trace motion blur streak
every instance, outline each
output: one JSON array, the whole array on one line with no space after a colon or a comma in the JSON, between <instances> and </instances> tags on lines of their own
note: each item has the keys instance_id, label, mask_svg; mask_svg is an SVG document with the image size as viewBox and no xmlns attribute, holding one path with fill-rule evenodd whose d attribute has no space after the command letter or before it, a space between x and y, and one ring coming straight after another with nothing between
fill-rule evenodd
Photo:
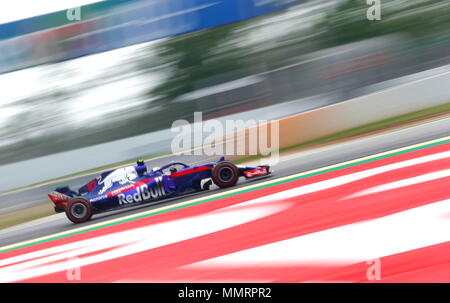
<instances>
[{"instance_id":1,"label":"motion blur streak","mask_svg":"<svg viewBox=\"0 0 450 303\"><path fill-rule=\"evenodd\" d=\"M347 225L278 242L246 250L209 260L186 266L186 270L200 268L214 270L232 268L260 266L299 265L309 266L334 266L351 264L429 246L450 241L450 234L444 231L450 230L450 220L441 215L450 212L450 200L445 200L398 213L378 219Z\"/></svg>"},{"instance_id":2,"label":"motion blur streak","mask_svg":"<svg viewBox=\"0 0 450 303\"><path fill-rule=\"evenodd\" d=\"M422 157L388 165L352 174L347 175L300 187L261 198L259 200L266 201L286 199L315 192L350 183L366 178L391 171L415 165L429 162L441 159L445 159L450 157L450 152L444 152L438 154ZM443 177L448 176L448 171L444 171Z\"/></svg>"},{"instance_id":3,"label":"motion blur streak","mask_svg":"<svg viewBox=\"0 0 450 303\"><path fill-rule=\"evenodd\" d=\"M94 178L93 174L143 158L154 167L173 160L198 164L209 159L203 154L190 158L171 154L172 123L177 120L195 121L195 112L202 112L203 121L250 120L280 121L280 147L291 160L278 163L279 179L257 180L249 186L240 183L232 190L212 188L189 197L177 198L110 213L96 214L92 220L74 228L61 213L0 231L0 259L0 282L67 282L66 270L80 267L82 282L153 281L163 282L254 281L277 282L336 281L367 281L368 260L379 259L382 265L381 282L450 282L449 200L450 168L450 99L450 7L447 0L383 0L380 20L371 21L366 17L370 5L361 0L116 0L90 3L69 14L64 10L0 25L0 228L50 214L43 202L49 192L66 185L76 189ZM54 8L39 7L39 13L63 8L62 1L53 1ZM24 18L35 5L35 1L20 12Z\"/></svg>"},{"instance_id":4,"label":"motion blur streak","mask_svg":"<svg viewBox=\"0 0 450 303\"><path fill-rule=\"evenodd\" d=\"M436 145L306 178L268 186L252 191L150 217L135 220L3 253L0 274L2 281L51 282L66 282L65 271L80 265L82 282L153 281L175 282L173 281L200 282L232 280L286 282L329 281L366 281L367 261L379 258L382 265L381 281L420 281L449 282L450 241L448 216L450 209L449 175L445 175L374 192L363 197L351 197L354 193L447 170L450 166L450 142ZM320 187L294 195L281 195L287 192L354 175L366 176L358 179L350 178L336 186Z\"/></svg>"},{"instance_id":5,"label":"motion blur streak","mask_svg":"<svg viewBox=\"0 0 450 303\"><path fill-rule=\"evenodd\" d=\"M7 4L7 9L2 8L0 11L0 24L4 23L11 22L35 16L46 14L58 11L65 9L77 7L97 2L106 1L104 0L63 0L65 1L57 0L42 0L38 1L20 0L16 0Z\"/></svg>"},{"instance_id":6,"label":"motion blur streak","mask_svg":"<svg viewBox=\"0 0 450 303\"><path fill-rule=\"evenodd\" d=\"M361 196L389 190L393 189L412 185L433 180L448 177L450 176L450 169L446 169L448 170L443 170L407 179L385 184L359 192L347 198L361 197Z\"/></svg>"},{"instance_id":7,"label":"motion blur streak","mask_svg":"<svg viewBox=\"0 0 450 303\"><path fill-rule=\"evenodd\" d=\"M130 1L119 0L96 3L83 8L81 22L69 22L63 13L6 25L0 29L0 71L15 71L0 75L1 98L0 107L0 170L13 176L0 182L0 192L79 172L75 170L83 164L83 170L95 169L105 153L113 159L103 166L160 153L157 133L138 147L130 146L127 151L111 149L66 161L62 158L51 158L53 154L169 129L173 121L180 119L192 120L194 111L203 112L205 120L227 116L234 120L239 113L244 120L254 117L256 110L268 120L312 110L439 73L448 72L450 60L449 6L445 0L396 1L383 0L382 21L366 20L367 3L357 0L267 1L236 0L218 1L210 0ZM22 167L19 162L40 172L24 183L11 172ZM71 168L50 176L44 166ZM236 20L241 16L260 16L235 23L225 22ZM44 165L36 164L35 158L48 157ZM144 29L138 26L154 20L161 21L147 24ZM191 9L211 5L194 13ZM143 43L157 37L166 38ZM353 114L345 119L358 119ZM218 23L227 25L209 27Z\"/></svg>"},{"instance_id":8,"label":"motion blur streak","mask_svg":"<svg viewBox=\"0 0 450 303\"><path fill-rule=\"evenodd\" d=\"M129 255L143 251L201 236L206 234L240 225L277 212L285 208L282 204L267 207L253 208L245 211L233 212L228 212L184 219L155 225L91 239L70 244L4 260L0 262L0 282L8 282L46 275L63 270L88 265ZM67 261L71 257L88 255L93 253L97 254ZM108 248L109 251L101 253ZM208 225L208 229L203 228ZM7 267L3 266L15 264ZM48 265L38 267L43 264Z\"/></svg>"}]
</instances>

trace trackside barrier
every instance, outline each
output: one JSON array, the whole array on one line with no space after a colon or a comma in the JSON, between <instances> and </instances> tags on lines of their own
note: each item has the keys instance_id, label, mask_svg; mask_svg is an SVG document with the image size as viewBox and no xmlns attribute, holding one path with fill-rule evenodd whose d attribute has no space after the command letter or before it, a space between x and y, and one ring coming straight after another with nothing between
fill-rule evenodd
<instances>
[{"instance_id":1,"label":"trackside barrier","mask_svg":"<svg viewBox=\"0 0 450 303\"><path fill-rule=\"evenodd\" d=\"M433 107L450 103L450 72L415 81L342 102L277 120L279 127L279 149L303 143L376 122ZM269 126L265 125L257 126L258 129L250 128L227 135L224 140L218 140L218 144L229 143L234 140L234 146L245 144L245 155L232 156L233 160L252 155L249 148L249 140L251 133L259 132L261 127L270 127L273 122L269 122ZM269 143L274 134L269 137Z\"/></svg>"}]
</instances>

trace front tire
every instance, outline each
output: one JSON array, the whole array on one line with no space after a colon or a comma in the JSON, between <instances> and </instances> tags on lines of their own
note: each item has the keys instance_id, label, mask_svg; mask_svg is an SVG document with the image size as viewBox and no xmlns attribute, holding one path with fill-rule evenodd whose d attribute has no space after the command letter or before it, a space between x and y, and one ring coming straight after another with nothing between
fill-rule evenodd
<instances>
[{"instance_id":1,"label":"front tire","mask_svg":"<svg viewBox=\"0 0 450 303\"><path fill-rule=\"evenodd\" d=\"M66 215L68 219L74 223L82 223L88 221L92 216L92 207L90 203L86 200L82 198L74 198L67 204L66 211Z\"/></svg>"},{"instance_id":2,"label":"front tire","mask_svg":"<svg viewBox=\"0 0 450 303\"><path fill-rule=\"evenodd\" d=\"M214 168L212 174L212 178L214 183L218 186L222 188L226 188L234 186L238 182L239 176L239 171L237 167L233 163L229 162L219 162Z\"/></svg>"}]
</instances>

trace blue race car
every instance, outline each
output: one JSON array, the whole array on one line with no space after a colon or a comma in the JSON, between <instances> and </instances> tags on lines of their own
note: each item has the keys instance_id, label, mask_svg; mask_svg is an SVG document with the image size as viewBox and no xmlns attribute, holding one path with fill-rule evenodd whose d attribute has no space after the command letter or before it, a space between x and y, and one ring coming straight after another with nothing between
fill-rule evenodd
<instances>
[{"instance_id":1,"label":"blue race car","mask_svg":"<svg viewBox=\"0 0 450 303\"><path fill-rule=\"evenodd\" d=\"M266 165L254 167L238 166L221 158L218 163L211 163L198 166L189 166L180 162L173 162L159 168L148 171L143 160L138 160L136 165L105 172L95 179L83 186L76 192L67 187L59 188L48 195L54 204L56 212L65 212L69 220L75 223L81 223L89 220L93 214L140 204L159 201L163 199L188 193L209 190L213 182L220 188L226 188L235 186L241 176L248 179L271 174L270 167Z\"/></svg>"}]
</instances>

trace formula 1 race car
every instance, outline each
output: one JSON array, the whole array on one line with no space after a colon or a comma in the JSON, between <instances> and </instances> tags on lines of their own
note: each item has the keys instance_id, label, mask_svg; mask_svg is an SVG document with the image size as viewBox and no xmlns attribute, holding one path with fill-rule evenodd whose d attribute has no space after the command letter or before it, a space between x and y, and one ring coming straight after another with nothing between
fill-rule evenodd
<instances>
[{"instance_id":1,"label":"formula 1 race car","mask_svg":"<svg viewBox=\"0 0 450 303\"><path fill-rule=\"evenodd\" d=\"M209 190L213 182L220 188L226 188L235 186L241 176L247 179L269 175L271 171L268 165L254 167L238 166L221 158L218 163L211 163L198 166L189 166L180 162L172 162L160 168L156 168L148 172L144 161L138 160L136 165L105 172L95 179L83 186L76 192L67 187L59 188L48 195L54 204L56 212L65 212L69 220L75 223L81 223L89 220L93 214L140 204L158 201L166 198L194 192Z\"/></svg>"}]
</instances>

